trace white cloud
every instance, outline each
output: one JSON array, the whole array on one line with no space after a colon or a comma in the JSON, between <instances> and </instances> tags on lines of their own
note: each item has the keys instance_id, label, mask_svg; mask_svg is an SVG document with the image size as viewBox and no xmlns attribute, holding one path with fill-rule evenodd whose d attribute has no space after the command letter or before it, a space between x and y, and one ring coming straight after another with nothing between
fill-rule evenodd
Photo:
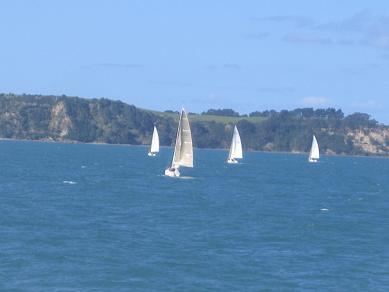
<instances>
[{"instance_id":1,"label":"white cloud","mask_svg":"<svg viewBox=\"0 0 389 292\"><path fill-rule=\"evenodd\" d=\"M348 17L336 21L322 22L302 16L274 16L256 19L260 21L267 21L279 23L285 23L293 26L296 31L292 34L285 34L283 41L299 43L312 43L328 45L328 44L337 45L352 45L369 46L384 49L389 49L389 15L385 14L374 14L365 9Z\"/></svg>"},{"instance_id":2,"label":"white cloud","mask_svg":"<svg viewBox=\"0 0 389 292\"><path fill-rule=\"evenodd\" d=\"M95 64L95 66L102 67L114 68L131 69L136 69L145 67L142 65L144 64L140 64L132 63L134 64L122 63L97 63L99 64Z\"/></svg>"},{"instance_id":3,"label":"white cloud","mask_svg":"<svg viewBox=\"0 0 389 292\"><path fill-rule=\"evenodd\" d=\"M351 107L362 110L365 109L379 109L379 104L374 100L363 100L359 101L356 101L352 103L351 102Z\"/></svg>"},{"instance_id":4,"label":"white cloud","mask_svg":"<svg viewBox=\"0 0 389 292\"><path fill-rule=\"evenodd\" d=\"M310 27L314 25L315 25L315 21L312 19L308 17L295 15L284 15L282 16L277 16L261 17L257 17L253 18L253 20L258 21L265 21L279 23L285 23L294 25L298 27Z\"/></svg>"},{"instance_id":5,"label":"white cloud","mask_svg":"<svg viewBox=\"0 0 389 292\"><path fill-rule=\"evenodd\" d=\"M320 106L325 106L330 104L330 100L328 98L324 97L320 97L310 96L311 97L306 97L301 100L301 104L305 106L317 107Z\"/></svg>"},{"instance_id":6,"label":"white cloud","mask_svg":"<svg viewBox=\"0 0 389 292\"><path fill-rule=\"evenodd\" d=\"M334 42L334 40L328 37L322 37L305 35L297 34L287 34L283 39L284 41L298 43L307 43L326 44L333 44Z\"/></svg>"}]
</instances>

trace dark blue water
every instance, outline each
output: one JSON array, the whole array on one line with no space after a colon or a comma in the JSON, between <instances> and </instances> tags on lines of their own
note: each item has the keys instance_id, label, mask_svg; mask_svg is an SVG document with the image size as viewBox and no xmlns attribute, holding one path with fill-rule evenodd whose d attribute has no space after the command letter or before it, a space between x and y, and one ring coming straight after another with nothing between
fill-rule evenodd
<instances>
[{"instance_id":1,"label":"dark blue water","mask_svg":"<svg viewBox=\"0 0 389 292\"><path fill-rule=\"evenodd\" d=\"M182 169L183 179L167 178L161 175L170 161L172 149L165 148L157 158L147 157L148 148L100 145L74 145L43 143L0 141L0 290L45 291L138 291L257 291L262 290L285 291L317 290L324 291L386 291L389 286L389 160L374 158L324 157L318 165L307 164L307 156L281 154L247 153L241 165L226 165L226 151L195 150L195 169Z\"/></svg>"}]
</instances>

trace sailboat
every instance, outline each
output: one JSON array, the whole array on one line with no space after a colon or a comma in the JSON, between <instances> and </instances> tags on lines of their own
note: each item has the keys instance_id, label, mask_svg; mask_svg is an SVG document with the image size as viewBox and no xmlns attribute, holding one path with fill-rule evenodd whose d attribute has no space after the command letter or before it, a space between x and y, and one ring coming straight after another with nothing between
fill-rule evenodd
<instances>
[{"instance_id":1,"label":"sailboat","mask_svg":"<svg viewBox=\"0 0 389 292\"><path fill-rule=\"evenodd\" d=\"M186 113L184 109L182 109L181 112L178 126L176 139L173 157L171 166L165 170L165 175L172 177L180 177L179 167L183 166L184 167L193 167L193 147L192 142L191 131L188 118Z\"/></svg>"},{"instance_id":2,"label":"sailboat","mask_svg":"<svg viewBox=\"0 0 389 292\"><path fill-rule=\"evenodd\" d=\"M309 162L314 163L318 162L320 157L319 148L319 146L316 138L314 134L313 137L311 149L309 156Z\"/></svg>"},{"instance_id":3,"label":"sailboat","mask_svg":"<svg viewBox=\"0 0 389 292\"><path fill-rule=\"evenodd\" d=\"M227 161L227 162L232 164L234 163L238 163L237 159L239 159L243 158L242 147L240 136L237 128L235 124L233 135L231 144L229 154Z\"/></svg>"},{"instance_id":4,"label":"sailboat","mask_svg":"<svg viewBox=\"0 0 389 292\"><path fill-rule=\"evenodd\" d=\"M158 132L156 127L154 126L153 132L151 145L150 150L148 153L148 156L156 156L156 155L159 151L159 137Z\"/></svg>"}]
</instances>

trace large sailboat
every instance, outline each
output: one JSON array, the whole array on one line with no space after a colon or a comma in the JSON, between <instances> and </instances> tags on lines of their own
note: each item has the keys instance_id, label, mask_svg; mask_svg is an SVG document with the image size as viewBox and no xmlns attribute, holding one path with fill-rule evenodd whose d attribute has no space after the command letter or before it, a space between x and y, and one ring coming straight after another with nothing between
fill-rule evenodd
<instances>
[{"instance_id":1,"label":"large sailboat","mask_svg":"<svg viewBox=\"0 0 389 292\"><path fill-rule=\"evenodd\" d=\"M227 161L229 163L238 163L238 160L236 159L240 159L243 158L242 146L240 136L237 128L235 125L234 130L232 140L230 148L229 155Z\"/></svg>"},{"instance_id":2,"label":"large sailboat","mask_svg":"<svg viewBox=\"0 0 389 292\"><path fill-rule=\"evenodd\" d=\"M150 150L148 153L149 156L156 156L156 155L159 151L159 137L158 132L156 127L154 125L154 129L153 132L151 145Z\"/></svg>"},{"instance_id":3,"label":"large sailboat","mask_svg":"<svg viewBox=\"0 0 389 292\"><path fill-rule=\"evenodd\" d=\"M319 161L320 155L319 146L316 138L314 134L313 137L311 149L309 156L309 162L314 163L318 162Z\"/></svg>"},{"instance_id":4,"label":"large sailboat","mask_svg":"<svg viewBox=\"0 0 389 292\"><path fill-rule=\"evenodd\" d=\"M178 127L175 145L173 157L171 166L165 170L165 175L172 177L180 177L179 167L183 166L184 167L193 167L193 147L192 142L191 131L189 121L186 113L184 109L182 109L181 112Z\"/></svg>"}]
</instances>

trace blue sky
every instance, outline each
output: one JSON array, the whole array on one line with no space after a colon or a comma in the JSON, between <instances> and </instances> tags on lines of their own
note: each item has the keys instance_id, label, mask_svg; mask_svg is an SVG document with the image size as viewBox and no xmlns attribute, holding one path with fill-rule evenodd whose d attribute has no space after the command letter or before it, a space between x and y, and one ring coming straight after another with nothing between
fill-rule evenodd
<instances>
[{"instance_id":1,"label":"blue sky","mask_svg":"<svg viewBox=\"0 0 389 292\"><path fill-rule=\"evenodd\" d=\"M104 97L121 100L141 107L161 110L178 109L183 105L191 112L200 112L209 108L232 108L242 113L268 109L290 109L298 107L340 107L347 113L360 111L369 113L381 122L389 123L389 0L362 1L358 0L327 1L298 0L244 1L213 0L181 1L65 0L61 1L25 0L1 1L0 36L0 92L62 94L86 97Z\"/></svg>"}]
</instances>

